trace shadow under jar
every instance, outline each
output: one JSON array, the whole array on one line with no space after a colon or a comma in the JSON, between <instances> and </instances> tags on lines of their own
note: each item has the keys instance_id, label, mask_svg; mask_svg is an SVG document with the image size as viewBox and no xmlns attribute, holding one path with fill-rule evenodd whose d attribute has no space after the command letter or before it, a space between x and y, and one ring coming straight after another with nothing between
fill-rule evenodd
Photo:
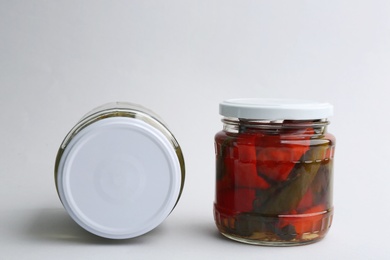
<instances>
[{"instance_id":1,"label":"shadow under jar","mask_svg":"<svg viewBox=\"0 0 390 260\"><path fill-rule=\"evenodd\" d=\"M333 213L332 193L333 179L333 162L335 146L335 137L327 132L328 118L334 112L331 104L297 100L265 99L231 99L220 103L220 113L223 117L223 130L215 135L216 165L216 194L214 206L214 216L217 227L224 236L237 241L251 244L275 246L287 246L307 244L320 240L325 236L331 225Z\"/></svg>"}]
</instances>

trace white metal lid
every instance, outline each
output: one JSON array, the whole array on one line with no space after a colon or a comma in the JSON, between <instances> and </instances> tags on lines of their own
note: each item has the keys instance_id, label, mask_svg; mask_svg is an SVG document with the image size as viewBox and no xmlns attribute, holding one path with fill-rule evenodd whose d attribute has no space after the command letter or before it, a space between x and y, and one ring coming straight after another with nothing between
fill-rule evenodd
<instances>
[{"instance_id":1,"label":"white metal lid","mask_svg":"<svg viewBox=\"0 0 390 260\"><path fill-rule=\"evenodd\" d=\"M81 130L70 142L65 149L60 161L58 172L58 190L61 200L69 214L82 227L90 232L103 237L117 239L131 238L144 234L158 226L169 215L176 203L181 189L181 169L177 155L171 143L160 131L143 121L133 118L113 117L98 121Z\"/></svg>"},{"instance_id":2,"label":"white metal lid","mask_svg":"<svg viewBox=\"0 0 390 260\"><path fill-rule=\"evenodd\" d=\"M272 99L250 98L244 98L240 99L229 99L222 102L219 107L220 114L226 117L230 117L250 119L279 120L285 119L296 120L323 119L333 115L333 106L328 103L322 103L314 101L287 99Z\"/></svg>"}]
</instances>

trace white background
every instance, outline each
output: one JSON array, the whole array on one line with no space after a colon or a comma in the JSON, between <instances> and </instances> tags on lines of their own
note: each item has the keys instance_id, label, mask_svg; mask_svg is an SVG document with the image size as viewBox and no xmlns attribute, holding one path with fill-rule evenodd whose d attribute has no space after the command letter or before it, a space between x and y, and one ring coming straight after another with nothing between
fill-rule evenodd
<instances>
[{"instance_id":1,"label":"white background","mask_svg":"<svg viewBox=\"0 0 390 260\"><path fill-rule=\"evenodd\" d=\"M84 259L88 258L169 259L384 259L390 255L388 242L390 233L389 121L390 47L390 2L385 0L273 1L214 1L150 1L37 1L0 0L0 259ZM219 236L213 223L212 208L214 193L214 134L222 128L218 108L219 101L237 97L286 97L312 99L334 103L335 113L329 130L337 137L334 202L335 206L334 224L326 238L318 243L302 247L278 248L252 246L230 241ZM147 235L132 240L116 241L101 239L82 230L68 216L57 197L53 175L55 156L62 139L81 116L98 105L117 100L139 103L157 112L167 123L181 145L186 158L187 178L184 193L177 207L164 223Z\"/></svg>"}]
</instances>

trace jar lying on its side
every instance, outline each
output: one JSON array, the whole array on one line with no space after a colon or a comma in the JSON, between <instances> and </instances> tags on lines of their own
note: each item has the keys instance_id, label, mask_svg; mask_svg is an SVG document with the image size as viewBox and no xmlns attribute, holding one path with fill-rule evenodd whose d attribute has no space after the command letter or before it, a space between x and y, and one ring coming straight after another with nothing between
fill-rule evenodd
<instances>
[{"instance_id":1,"label":"jar lying on its side","mask_svg":"<svg viewBox=\"0 0 390 260\"><path fill-rule=\"evenodd\" d=\"M220 112L224 125L223 130L215 135L216 162L216 195L214 207L215 222L219 230L224 236L241 242L260 245L283 246L307 244L320 240L325 236L331 225L333 213L332 193L333 165L335 138L327 132L328 118L334 112L331 104L292 100L258 99L235 99L225 101L220 104Z\"/></svg>"},{"instance_id":2,"label":"jar lying on its side","mask_svg":"<svg viewBox=\"0 0 390 260\"><path fill-rule=\"evenodd\" d=\"M65 138L58 151L55 167L55 181L58 194L63 205L71 217L82 227L92 233L105 238L122 239L135 237L147 233L156 227L167 217L177 204L183 188L185 173L183 156L180 146L172 134L157 115L143 107L134 104L117 102L98 107L83 117Z\"/></svg>"}]
</instances>

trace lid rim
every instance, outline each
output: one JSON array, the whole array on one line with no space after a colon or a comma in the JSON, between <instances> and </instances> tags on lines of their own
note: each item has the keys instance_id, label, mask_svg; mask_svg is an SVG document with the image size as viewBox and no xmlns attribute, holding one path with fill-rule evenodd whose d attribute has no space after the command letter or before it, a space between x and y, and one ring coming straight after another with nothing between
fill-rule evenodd
<instances>
[{"instance_id":1,"label":"lid rim","mask_svg":"<svg viewBox=\"0 0 390 260\"><path fill-rule=\"evenodd\" d=\"M222 116L239 118L269 120L281 120L285 119L290 120L311 120L328 118L333 115L333 106L328 103L322 103L308 100L286 99L272 99L250 98L242 98L240 99L229 99L220 103L219 108L219 112Z\"/></svg>"}]
</instances>

